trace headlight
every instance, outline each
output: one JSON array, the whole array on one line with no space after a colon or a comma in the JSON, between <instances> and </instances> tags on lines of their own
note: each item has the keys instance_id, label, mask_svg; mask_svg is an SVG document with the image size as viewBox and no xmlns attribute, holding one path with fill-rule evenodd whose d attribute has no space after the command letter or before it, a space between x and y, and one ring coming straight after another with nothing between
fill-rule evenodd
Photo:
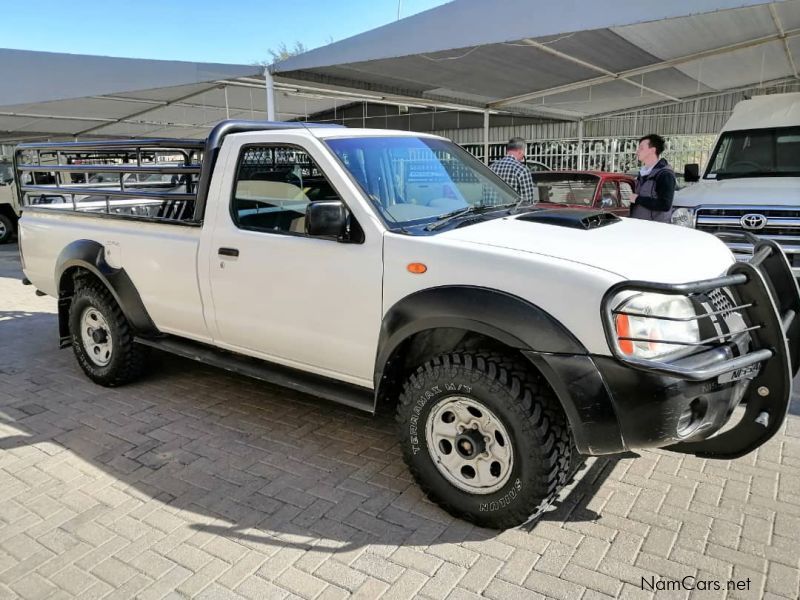
<instances>
[{"instance_id":1,"label":"headlight","mask_svg":"<svg viewBox=\"0 0 800 600\"><path fill-rule=\"evenodd\" d=\"M694 227L694 210L689 208L674 208L671 218L672 225L673 224L686 227Z\"/></svg>"},{"instance_id":2,"label":"headlight","mask_svg":"<svg viewBox=\"0 0 800 600\"><path fill-rule=\"evenodd\" d=\"M648 293L637 293L624 299L618 297L612 305L616 307L612 314L615 328L617 349L621 354L632 358L647 359L660 358L671 354L686 353L697 348L693 344L700 342L700 334L694 306L687 296Z\"/></svg>"}]
</instances>

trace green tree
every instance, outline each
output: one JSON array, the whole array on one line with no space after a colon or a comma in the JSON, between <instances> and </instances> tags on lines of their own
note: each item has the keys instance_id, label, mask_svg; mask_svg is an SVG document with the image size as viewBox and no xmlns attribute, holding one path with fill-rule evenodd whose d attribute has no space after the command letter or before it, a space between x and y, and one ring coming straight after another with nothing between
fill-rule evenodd
<instances>
[{"instance_id":1,"label":"green tree","mask_svg":"<svg viewBox=\"0 0 800 600\"><path fill-rule=\"evenodd\" d=\"M268 64L270 64L281 61L293 56L304 53L308 50L302 42L296 41L293 47L289 48L286 43L282 42L275 48L267 49L272 59Z\"/></svg>"}]
</instances>

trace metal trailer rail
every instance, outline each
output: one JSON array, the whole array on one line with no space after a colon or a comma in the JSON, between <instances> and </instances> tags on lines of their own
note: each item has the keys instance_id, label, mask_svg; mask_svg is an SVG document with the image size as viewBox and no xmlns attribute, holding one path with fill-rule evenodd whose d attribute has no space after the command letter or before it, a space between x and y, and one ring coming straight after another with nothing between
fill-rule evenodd
<instances>
[{"instance_id":1,"label":"metal trailer rail","mask_svg":"<svg viewBox=\"0 0 800 600\"><path fill-rule=\"evenodd\" d=\"M79 213L79 204L75 196L93 196L105 198L105 213L84 213L95 216L197 225L203 221L211 176L223 141L229 135L240 132L339 127L334 125L295 122L239 121L227 120L214 127L206 140L176 139L146 139L18 144L14 153L14 165L19 203L24 210L37 210L37 206L26 200L33 196L70 198L72 211ZM137 199L164 202L164 212L170 215L177 214L170 207L177 201L191 206L191 217L176 220L169 217L154 217L111 213L112 199ZM118 182L96 186L64 182L64 173L113 173L119 176ZM176 175L181 178L180 191L163 189L151 184L143 185L138 175ZM183 157L182 164L159 165L155 159L164 154L177 154ZM94 163L69 164L69 160L89 153ZM53 179L54 183L36 183L43 175ZM130 162L113 164L99 162L110 159ZM134 175L133 181L126 181L127 175ZM23 183L28 175L31 179L31 183Z\"/></svg>"}]
</instances>

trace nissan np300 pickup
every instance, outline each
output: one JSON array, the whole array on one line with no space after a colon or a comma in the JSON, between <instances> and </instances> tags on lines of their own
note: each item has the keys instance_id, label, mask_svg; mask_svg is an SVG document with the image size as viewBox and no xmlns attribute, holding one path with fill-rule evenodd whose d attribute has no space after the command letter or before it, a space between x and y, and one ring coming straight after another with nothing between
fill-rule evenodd
<instances>
[{"instance_id":1,"label":"nissan np300 pickup","mask_svg":"<svg viewBox=\"0 0 800 600\"><path fill-rule=\"evenodd\" d=\"M754 450L776 433L785 419L798 360L800 293L782 249L775 242L748 237L755 249L750 262L737 262L725 244L710 234L671 225L633 220L594 210L553 210L525 204L480 162L445 138L414 133L282 123L224 121L204 140L137 140L21 145L15 152L16 181L36 181L27 174L49 174L50 184L21 184L20 250L27 281L58 300L60 346L70 346L87 376L102 386L120 386L144 375L146 351L152 346L372 412L387 407L396 412L399 440L410 471L431 499L453 514L485 527L506 528L538 518L568 479L574 455L605 455L643 448L661 448L713 458L735 458ZM119 181L74 183L69 174L76 170L119 174ZM736 406L747 404L737 425L728 424Z\"/></svg>"}]
</instances>

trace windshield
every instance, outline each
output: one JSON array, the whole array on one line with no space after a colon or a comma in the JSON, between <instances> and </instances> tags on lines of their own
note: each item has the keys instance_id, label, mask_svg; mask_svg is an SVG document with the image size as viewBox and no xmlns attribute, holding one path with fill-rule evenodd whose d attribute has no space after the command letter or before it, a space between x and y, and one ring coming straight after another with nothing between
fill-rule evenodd
<instances>
[{"instance_id":1,"label":"windshield","mask_svg":"<svg viewBox=\"0 0 800 600\"><path fill-rule=\"evenodd\" d=\"M461 209L511 205L519 203L519 196L476 159L454 143L438 139L403 136L399 137L369 137L330 139L325 141L373 203L388 225L401 227L405 225L431 222L444 215Z\"/></svg>"},{"instance_id":2,"label":"windshield","mask_svg":"<svg viewBox=\"0 0 800 600\"><path fill-rule=\"evenodd\" d=\"M767 129L743 131L734 131L723 133L718 144L705 178L721 178L767 176L800 176L800 127L789 128Z\"/></svg>"},{"instance_id":3,"label":"windshield","mask_svg":"<svg viewBox=\"0 0 800 600\"><path fill-rule=\"evenodd\" d=\"M547 173L537 174L535 181L541 202L564 204L572 204L592 206L599 178L594 176L564 175L555 176Z\"/></svg>"}]
</instances>

